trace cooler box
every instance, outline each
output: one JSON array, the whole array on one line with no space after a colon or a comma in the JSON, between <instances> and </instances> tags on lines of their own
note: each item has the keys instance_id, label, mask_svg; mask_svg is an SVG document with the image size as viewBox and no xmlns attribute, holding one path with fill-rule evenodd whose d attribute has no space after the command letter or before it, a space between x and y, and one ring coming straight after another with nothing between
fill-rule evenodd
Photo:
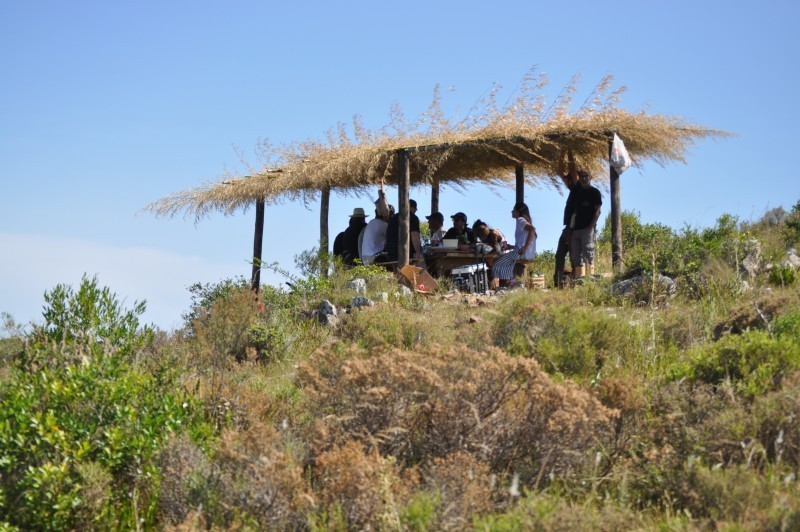
<instances>
[{"instance_id":1,"label":"cooler box","mask_svg":"<svg viewBox=\"0 0 800 532\"><path fill-rule=\"evenodd\" d=\"M475 264L454 268L451 272L452 281L460 291L472 293L485 293L488 286L488 273L485 264Z\"/></svg>"}]
</instances>

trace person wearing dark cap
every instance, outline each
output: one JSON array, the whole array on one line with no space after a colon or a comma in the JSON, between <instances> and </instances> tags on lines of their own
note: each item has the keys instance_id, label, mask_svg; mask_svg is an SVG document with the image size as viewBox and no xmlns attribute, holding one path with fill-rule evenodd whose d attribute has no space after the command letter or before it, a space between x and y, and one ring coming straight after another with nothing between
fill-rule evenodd
<instances>
[{"instance_id":1,"label":"person wearing dark cap","mask_svg":"<svg viewBox=\"0 0 800 532\"><path fill-rule=\"evenodd\" d=\"M409 244L410 260L415 261L420 260L422 251L419 219L415 214L417 210L417 202L410 198L409 203L410 216L409 223ZM399 213L396 213L390 218L387 229L386 238L386 246L385 250L389 261L395 263L398 259L399 227Z\"/></svg>"},{"instance_id":2,"label":"person wearing dark cap","mask_svg":"<svg viewBox=\"0 0 800 532\"><path fill-rule=\"evenodd\" d=\"M443 228L444 218L441 212L435 212L430 215L426 216L429 226L431 246L435 247L439 245L446 232Z\"/></svg>"},{"instance_id":3,"label":"person wearing dark cap","mask_svg":"<svg viewBox=\"0 0 800 532\"><path fill-rule=\"evenodd\" d=\"M457 239L461 242L465 234L469 244L475 244L477 240L474 234L467 224L467 217L465 213L461 212L458 212L451 216L453 227L448 230L442 239Z\"/></svg>"},{"instance_id":4,"label":"person wearing dark cap","mask_svg":"<svg viewBox=\"0 0 800 532\"><path fill-rule=\"evenodd\" d=\"M341 257L343 264L350 266L354 265L357 258L359 258L358 243L359 235L366 225L366 215L363 208L354 208L353 212L350 216L350 220L348 228L344 231L338 234L334 241L333 250L333 255Z\"/></svg>"}]
</instances>

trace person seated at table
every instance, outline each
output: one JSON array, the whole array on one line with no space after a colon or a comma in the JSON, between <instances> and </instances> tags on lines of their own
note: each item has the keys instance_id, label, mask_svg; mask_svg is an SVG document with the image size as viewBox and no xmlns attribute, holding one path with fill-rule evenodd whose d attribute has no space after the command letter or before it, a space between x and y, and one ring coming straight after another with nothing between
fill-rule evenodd
<instances>
[{"instance_id":1,"label":"person seated at table","mask_svg":"<svg viewBox=\"0 0 800 532\"><path fill-rule=\"evenodd\" d=\"M499 230L490 228L486 223L479 219L474 222L472 228L472 232L480 241L480 242L491 246L495 252L502 253L505 244L507 244L504 235Z\"/></svg>"},{"instance_id":2,"label":"person seated at table","mask_svg":"<svg viewBox=\"0 0 800 532\"><path fill-rule=\"evenodd\" d=\"M443 239L457 239L460 243L462 240L462 236L466 234L466 239L471 244L475 244L477 240L474 234L467 224L467 217L465 213L461 212L458 212L451 217L454 226L446 232Z\"/></svg>"},{"instance_id":3,"label":"person seated at table","mask_svg":"<svg viewBox=\"0 0 800 532\"><path fill-rule=\"evenodd\" d=\"M365 218L367 217L363 208L354 208L353 212L350 216L349 226L346 230L338 234L334 241L333 248L333 255L341 257L342 263L347 266L354 266L355 260L359 257L358 246L358 241L360 233L367 225Z\"/></svg>"},{"instance_id":4,"label":"person seated at table","mask_svg":"<svg viewBox=\"0 0 800 532\"><path fill-rule=\"evenodd\" d=\"M495 260L492 266L493 283L496 287L501 281L512 287L514 278L513 270L517 260L533 260L536 255L536 231L532 223L529 209L525 203L517 202L511 212L512 217L516 219L515 241L514 249Z\"/></svg>"},{"instance_id":5,"label":"person seated at table","mask_svg":"<svg viewBox=\"0 0 800 532\"><path fill-rule=\"evenodd\" d=\"M430 244L433 248L440 244L446 233L443 227L444 218L441 212L435 212L430 215L425 216L428 221L430 236Z\"/></svg>"},{"instance_id":6,"label":"person seated at table","mask_svg":"<svg viewBox=\"0 0 800 532\"><path fill-rule=\"evenodd\" d=\"M366 225L364 231L361 244L361 260L363 264L368 265L373 263L378 255L382 253L385 247L388 221L393 210L392 206L388 205L388 212L382 212L378 209L375 210L375 218Z\"/></svg>"}]
</instances>

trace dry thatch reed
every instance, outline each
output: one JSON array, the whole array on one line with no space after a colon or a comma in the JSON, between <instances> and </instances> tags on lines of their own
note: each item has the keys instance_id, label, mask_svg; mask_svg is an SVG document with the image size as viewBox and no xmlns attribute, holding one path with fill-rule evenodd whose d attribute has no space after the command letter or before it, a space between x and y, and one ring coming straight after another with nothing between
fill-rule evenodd
<instances>
[{"instance_id":1,"label":"dry thatch reed","mask_svg":"<svg viewBox=\"0 0 800 532\"><path fill-rule=\"evenodd\" d=\"M397 182L399 149L410 151L411 186L437 182L458 188L472 181L494 186L507 186L515 183L515 166L523 166L528 185L557 184L558 162L566 149L572 150L579 165L588 168L600 180L607 178L608 139L614 131L623 139L635 165L649 158L662 165L672 161L684 162L685 152L701 138L729 136L725 132L691 124L677 117L628 111L617 106L625 87L613 88L611 76L603 78L576 111L571 111L579 80L575 77L548 106L543 90L547 84L546 76L530 72L505 104L498 106L496 99L499 90L496 86L457 122L449 120L442 111L440 91L437 86L431 105L415 122L409 124L396 105L391 108L389 124L377 130L369 130L355 117L350 136L343 123L327 133L326 141L307 140L279 146L263 143L259 148L264 169L242 176L226 175L212 183L171 195L145 207L160 216L173 216L180 212L199 218L214 210L228 214L247 207L262 197L268 204L299 199L310 201L325 188L356 195L374 192L374 187L384 181L389 185Z\"/></svg>"}]
</instances>

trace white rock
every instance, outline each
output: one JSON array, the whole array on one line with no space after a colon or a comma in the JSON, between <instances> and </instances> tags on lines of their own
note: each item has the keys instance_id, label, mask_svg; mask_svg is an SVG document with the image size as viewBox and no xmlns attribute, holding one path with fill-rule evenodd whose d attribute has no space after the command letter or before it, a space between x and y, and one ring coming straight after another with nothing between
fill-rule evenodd
<instances>
[{"instance_id":1,"label":"white rock","mask_svg":"<svg viewBox=\"0 0 800 532\"><path fill-rule=\"evenodd\" d=\"M367 298L362 296L358 296L351 299L350 303L350 307L354 308L369 307L375 306L374 302Z\"/></svg>"},{"instance_id":2,"label":"white rock","mask_svg":"<svg viewBox=\"0 0 800 532\"><path fill-rule=\"evenodd\" d=\"M365 296L367 292L367 282L363 279L359 278L353 280L348 283L348 289L362 296Z\"/></svg>"}]
</instances>

